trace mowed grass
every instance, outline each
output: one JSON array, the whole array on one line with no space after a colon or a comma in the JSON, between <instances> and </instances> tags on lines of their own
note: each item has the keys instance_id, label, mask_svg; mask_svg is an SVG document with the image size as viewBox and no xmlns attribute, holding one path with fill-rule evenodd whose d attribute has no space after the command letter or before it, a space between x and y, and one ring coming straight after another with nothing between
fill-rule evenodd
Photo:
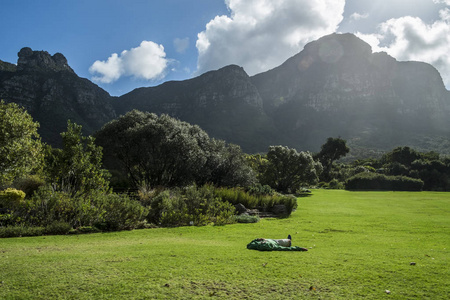
<instances>
[{"instance_id":1,"label":"mowed grass","mask_svg":"<svg viewBox=\"0 0 450 300\"><path fill-rule=\"evenodd\" d=\"M450 299L449 251L450 247L450 193L416 192L358 192L315 190L312 197L299 198L299 208L287 219L265 219L255 224L151 229L126 232L78 235L0 239L0 299L201 299L205 298L238 299ZM246 244L256 237L285 238L289 234L293 236L293 245L309 248L309 252L262 252L246 249Z\"/></svg>"}]
</instances>

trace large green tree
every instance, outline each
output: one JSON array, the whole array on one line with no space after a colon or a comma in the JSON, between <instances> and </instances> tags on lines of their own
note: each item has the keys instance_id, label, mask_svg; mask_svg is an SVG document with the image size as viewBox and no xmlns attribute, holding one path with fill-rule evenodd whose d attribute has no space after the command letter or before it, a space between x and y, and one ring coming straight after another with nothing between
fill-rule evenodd
<instances>
[{"instance_id":1,"label":"large green tree","mask_svg":"<svg viewBox=\"0 0 450 300\"><path fill-rule=\"evenodd\" d=\"M294 193L303 185L307 185L316 183L322 170L321 164L315 161L309 152L298 152L294 149L282 146L270 146L267 155L267 161L261 181L262 184L267 184L277 191L285 193Z\"/></svg>"},{"instance_id":2,"label":"large green tree","mask_svg":"<svg viewBox=\"0 0 450 300\"><path fill-rule=\"evenodd\" d=\"M340 138L335 138L329 137L326 142L326 143L321 146L321 151L317 155L317 157L321 163L323 167L323 171L321 179L325 181L328 181L332 179L331 173L332 167L334 162L347 154L351 150L346 146L346 141Z\"/></svg>"},{"instance_id":3,"label":"large green tree","mask_svg":"<svg viewBox=\"0 0 450 300\"><path fill-rule=\"evenodd\" d=\"M82 126L73 123L69 120L66 132L61 133L63 144L62 149L54 149L47 145L45 173L46 173L48 182L51 183L54 190L66 192L70 195L90 193L92 191L96 191L107 192L109 188L108 175L107 171L102 168L102 149L94 143L95 139L90 136L86 137L81 134Z\"/></svg>"},{"instance_id":4,"label":"large green tree","mask_svg":"<svg viewBox=\"0 0 450 300\"><path fill-rule=\"evenodd\" d=\"M210 139L207 133L197 126L178 120L167 115L158 116L155 114L134 110L107 124L96 134L97 143L103 147L105 156L105 166L111 170L117 170L121 173L125 173L133 187L144 186L148 187L163 186L183 186L196 182L200 184L208 182L220 185L243 185L248 184L254 180L254 175L251 169L246 165L243 154L238 146L232 145L226 145L223 141Z\"/></svg>"},{"instance_id":5,"label":"large green tree","mask_svg":"<svg viewBox=\"0 0 450 300\"><path fill-rule=\"evenodd\" d=\"M42 167L43 160L42 145L37 130L39 126L25 110L14 103L6 103L0 100L0 186L7 184L15 179L29 174L38 170Z\"/></svg>"}]
</instances>

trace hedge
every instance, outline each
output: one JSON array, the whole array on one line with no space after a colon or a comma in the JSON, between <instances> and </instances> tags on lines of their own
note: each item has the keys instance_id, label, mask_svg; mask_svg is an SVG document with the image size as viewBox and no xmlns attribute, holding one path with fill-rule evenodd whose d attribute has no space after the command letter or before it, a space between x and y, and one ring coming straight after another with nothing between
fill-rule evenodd
<instances>
[{"instance_id":1,"label":"hedge","mask_svg":"<svg viewBox=\"0 0 450 300\"><path fill-rule=\"evenodd\" d=\"M370 173L359 173L352 177L347 180L345 186L346 190L378 190L401 191L421 191L425 183L421 180L404 176L387 176L382 174Z\"/></svg>"}]
</instances>

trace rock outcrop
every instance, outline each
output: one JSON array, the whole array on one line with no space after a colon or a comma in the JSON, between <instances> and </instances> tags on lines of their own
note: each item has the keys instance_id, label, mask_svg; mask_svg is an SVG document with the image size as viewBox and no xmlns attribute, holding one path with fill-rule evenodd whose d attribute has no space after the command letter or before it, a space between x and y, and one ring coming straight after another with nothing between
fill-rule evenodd
<instances>
[{"instance_id":1,"label":"rock outcrop","mask_svg":"<svg viewBox=\"0 0 450 300\"><path fill-rule=\"evenodd\" d=\"M69 65L66 58L58 52L52 56L44 51L33 51L29 48L22 48L18 54L17 66L2 62L0 64L0 98L8 102L15 102L25 107L35 120L40 123L39 133L44 141L54 145L59 145L61 141L60 133L66 130L68 119L82 126L85 134L91 134L105 123L115 117L115 112L111 105L110 95L105 91L86 79L78 77Z\"/></svg>"}]
</instances>

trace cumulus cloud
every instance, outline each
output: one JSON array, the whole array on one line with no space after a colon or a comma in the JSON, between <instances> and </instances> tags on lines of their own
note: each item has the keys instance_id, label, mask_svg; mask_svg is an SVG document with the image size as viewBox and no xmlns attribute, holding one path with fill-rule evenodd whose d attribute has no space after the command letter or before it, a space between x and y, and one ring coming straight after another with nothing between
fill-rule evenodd
<instances>
[{"instance_id":1,"label":"cumulus cloud","mask_svg":"<svg viewBox=\"0 0 450 300\"><path fill-rule=\"evenodd\" d=\"M338 25L343 19L345 0L280 0L276 1L268 0L225 0L231 16L217 16L206 25L206 29L198 34L196 45L198 52L197 72L201 73L213 69L219 68L229 64L239 64L251 75L270 69L282 63L288 58L302 50L305 44L322 36L335 32Z\"/></svg>"},{"instance_id":2,"label":"cumulus cloud","mask_svg":"<svg viewBox=\"0 0 450 300\"><path fill-rule=\"evenodd\" d=\"M363 14L357 13L356 12L349 16L351 17L348 17L352 20L359 21L357 20L365 19L369 17L369 14L367 13Z\"/></svg>"},{"instance_id":3,"label":"cumulus cloud","mask_svg":"<svg viewBox=\"0 0 450 300\"><path fill-rule=\"evenodd\" d=\"M440 73L448 89L450 86L450 9L447 8L440 11L440 19L429 25L419 18L408 16L389 20L379 25L377 34L364 34L358 33L357 35L371 45L374 51L384 51L399 60L406 61L412 60L417 61L423 61L432 64Z\"/></svg>"},{"instance_id":4,"label":"cumulus cloud","mask_svg":"<svg viewBox=\"0 0 450 300\"><path fill-rule=\"evenodd\" d=\"M136 78L148 80L159 79L163 77L169 63L163 46L150 41L142 41L138 47L122 51L120 55L114 53L105 61L95 61L89 69L91 74L98 74L93 77L94 81L105 83L111 83L123 76L132 76Z\"/></svg>"},{"instance_id":5,"label":"cumulus cloud","mask_svg":"<svg viewBox=\"0 0 450 300\"><path fill-rule=\"evenodd\" d=\"M189 46L189 38L187 37L182 39L178 38L175 38L174 41L173 41L176 52L180 53L184 53L187 49Z\"/></svg>"}]
</instances>

